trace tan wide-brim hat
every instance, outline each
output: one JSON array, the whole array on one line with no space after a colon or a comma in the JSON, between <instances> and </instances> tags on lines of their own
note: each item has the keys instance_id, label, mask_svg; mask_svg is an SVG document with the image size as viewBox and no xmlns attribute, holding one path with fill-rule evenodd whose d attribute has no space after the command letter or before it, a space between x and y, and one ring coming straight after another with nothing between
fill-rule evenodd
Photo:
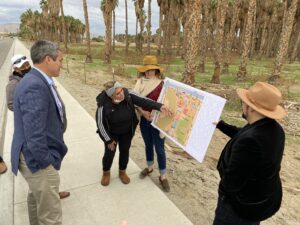
<instances>
[{"instance_id":1,"label":"tan wide-brim hat","mask_svg":"<svg viewBox=\"0 0 300 225\"><path fill-rule=\"evenodd\" d=\"M143 60L143 66L137 67L137 70L142 73L147 72L145 71L151 70L158 69L162 74L163 70L158 64L158 61L156 56L148 55L146 55Z\"/></svg>"},{"instance_id":2,"label":"tan wide-brim hat","mask_svg":"<svg viewBox=\"0 0 300 225\"><path fill-rule=\"evenodd\" d=\"M237 93L241 100L253 109L263 115L270 118L275 119L280 119L286 116L286 111L279 105L282 98L281 92L274 86L270 84L263 82L257 82L247 90L245 89L239 88L237 89Z\"/></svg>"}]
</instances>

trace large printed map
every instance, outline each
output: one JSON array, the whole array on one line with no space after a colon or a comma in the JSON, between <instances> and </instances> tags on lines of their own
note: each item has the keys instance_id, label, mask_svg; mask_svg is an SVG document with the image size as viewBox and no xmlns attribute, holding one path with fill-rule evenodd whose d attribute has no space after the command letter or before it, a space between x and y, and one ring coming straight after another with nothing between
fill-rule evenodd
<instances>
[{"instance_id":1,"label":"large printed map","mask_svg":"<svg viewBox=\"0 0 300 225\"><path fill-rule=\"evenodd\" d=\"M158 100L170 108L173 113L172 117L166 116L156 110L152 124L156 128L170 140L183 149L200 162L202 162L216 127L214 124L215 121L219 121L226 100L220 97L204 91L195 88L169 78L164 79L164 85Z\"/></svg>"},{"instance_id":2,"label":"large printed map","mask_svg":"<svg viewBox=\"0 0 300 225\"><path fill-rule=\"evenodd\" d=\"M177 141L179 143L184 146L186 146L188 140L194 123L195 123L195 119L198 113L201 106L202 100L198 97L191 94L185 92L177 88L173 87L167 87L162 98L162 103L168 106L175 115L172 117L165 117L161 114L157 117L155 122L157 127L163 130L167 134Z\"/></svg>"}]
</instances>

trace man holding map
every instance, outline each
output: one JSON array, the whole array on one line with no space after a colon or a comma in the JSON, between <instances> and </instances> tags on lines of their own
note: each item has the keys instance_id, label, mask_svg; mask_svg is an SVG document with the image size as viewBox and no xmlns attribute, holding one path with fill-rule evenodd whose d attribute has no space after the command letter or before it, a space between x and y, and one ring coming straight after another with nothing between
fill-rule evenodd
<instances>
[{"instance_id":1,"label":"man holding map","mask_svg":"<svg viewBox=\"0 0 300 225\"><path fill-rule=\"evenodd\" d=\"M280 207L282 196L282 188L279 173L285 142L285 135L283 129L275 119L282 119L286 114L285 110L279 105L281 98L281 93L277 88L267 83L262 82L258 82L248 89L237 89L238 96L242 101L243 116L249 123L241 129L230 125L220 120L216 127L231 138L224 148L219 159L217 168L219 172L221 179L219 186L219 197L214 220L213 225L237 224L246 225L259 225L261 221L270 217L276 213Z\"/></svg>"}]
</instances>

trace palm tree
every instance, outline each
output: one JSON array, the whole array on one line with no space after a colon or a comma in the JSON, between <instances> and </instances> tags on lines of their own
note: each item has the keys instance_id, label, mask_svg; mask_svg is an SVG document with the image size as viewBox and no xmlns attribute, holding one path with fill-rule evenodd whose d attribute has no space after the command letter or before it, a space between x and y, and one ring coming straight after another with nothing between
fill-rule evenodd
<instances>
[{"instance_id":1,"label":"palm tree","mask_svg":"<svg viewBox=\"0 0 300 225\"><path fill-rule=\"evenodd\" d=\"M21 14L20 18L21 22L20 27L21 35L23 32L23 36L28 39L33 40L35 39L35 33L32 27L33 27L34 21L34 14L30 8L23 13Z\"/></svg>"},{"instance_id":2,"label":"palm tree","mask_svg":"<svg viewBox=\"0 0 300 225\"><path fill-rule=\"evenodd\" d=\"M185 3L187 12L189 12L185 27L185 31L187 39L185 45L186 45L185 66L185 70L183 76L183 82L188 84L193 85L195 81L196 63L196 59L199 47L199 40L198 40L200 29L201 19L200 21L201 9L201 0L194 1L192 0L186 0Z\"/></svg>"},{"instance_id":3,"label":"palm tree","mask_svg":"<svg viewBox=\"0 0 300 225\"><path fill-rule=\"evenodd\" d=\"M60 8L60 0L48 0L48 5L51 18L52 24L51 40L59 43L58 32L56 36L55 34L57 30L57 18L59 14Z\"/></svg>"},{"instance_id":4,"label":"palm tree","mask_svg":"<svg viewBox=\"0 0 300 225\"><path fill-rule=\"evenodd\" d=\"M222 49L224 30L224 26L226 13L227 5L227 0L220 0L219 2L218 0L217 13L217 25L216 38L215 57L215 67L213 76L211 82L214 83L220 83L221 62L222 58L222 54L223 48Z\"/></svg>"},{"instance_id":5,"label":"palm tree","mask_svg":"<svg viewBox=\"0 0 300 225\"><path fill-rule=\"evenodd\" d=\"M157 31L157 55L159 56L161 52L161 37L162 25L162 21L163 15L161 7L162 1L163 0L157 0L157 1L159 8L159 27Z\"/></svg>"},{"instance_id":6,"label":"palm tree","mask_svg":"<svg viewBox=\"0 0 300 225\"><path fill-rule=\"evenodd\" d=\"M291 0L290 2L286 0L286 6L283 20L283 24L281 33L280 38L278 50L276 55L276 59L275 59L273 72L269 80L273 81L279 79L280 77L281 70L284 60L285 55L286 55L291 34L296 11L297 7L297 4L298 0Z\"/></svg>"},{"instance_id":7,"label":"palm tree","mask_svg":"<svg viewBox=\"0 0 300 225\"><path fill-rule=\"evenodd\" d=\"M115 21L115 17L116 19L115 14L115 10L113 10L113 45L112 49L114 52L115 48L115 23L116 25Z\"/></svg>"},{"instance_id":8,"label":"palm tree","mask_svg":"<svg viewBox=\"0 0 300 225\"><path fill-rule=\"evenodd\" d=\"M42 38L46 38L51 36L51 31L50 29L51 25L49 23L49 11L48 4L47 0L41 0L40 2L40 6L42 10L42 16L44 25L44 29L42 31Z\"/></svg>"},{"instance_id":9,"label":"palm tree","mask_svg":"<svg viewBox=\"0 0 300 225\"><path fill-rule=\"evenodd\" d=\"M63 35L64 45L66 54L68 54L68 50L67 41L68 43L67 34L67 29L65 19L63 5L63 0L60 0L60 4L61 14L62 19Z\"/></svg>"},{"instance_id":10,"label":"palm tree","mask_svg":"<svg viewBox=\"0 0 300 225\"><path fill-rule=\"evenodd\" d=\"M228 74L229 72L229 66L231 58L231 54L232 46L236 31L236 27L238 20L239 10L239 6L240 0L236 0L233 2L232 9L232 15L230 25L230 29L225 40L226 40L224 54L224 61L222 70L222 74Z\"/></svg>"},{"instance_id":11,"label":"palm tree","mask_svg":"<svg viewBox=\"0 0 300 225\"><path fill-rule=\"evenodd\" d=\"M136 51L139 51L137 52L142 53L143 41L143 34L145 23L146 17L144 9L143 11L144 4L144 0L133 0L135 8L136 18ZM138 23L140 27L140 31L138 34Z\"/></svg>"},{"instance_id":12,"label":"palm tree","mask_svg":"<svg viewBox=\"0 0 300 225\"><path fill-rule=\"evenodd\" d=\"M125 18L126 22L125 29L125 56L129 55L128 54L129 45L128 38L128 13L127 0L125 0Z\"/></svg>"},{"instance_id":13,"label":"palm tree","mask_svg":"<svg viewBox=\"0 0 300 225\"><path fill-rule=\"evenodd\" d=\"M247 16L245 31L243 42L243 49L240 63L239 70L237 73L237 78L240 80L244 79L246 77L247 71L246 72L247 62L249 57L250 45L252 34L251 36L253 29L253 19L255 15L256 9L256 0L249 0L249 4Z\"/></svg>"},{"instance_id":14,"label":"palm tree","mask_svg":"<svg viewBox=\"0 0 300 225\"><path fill-rule=\"evenodd\" d=\"M91 49L90 42L90 36L89 21L87 8L87 4L86 0L81 1L83 2L83 6L85 19L86 37L87 46L86 57L85 62L88 63L92 63Z\"/></svg>"},{"instance_id":15,"label":"palm tree","mask_svg":"<svg viewBox=\"0 0 300 225\"><path fill-rule=\"evenodd\" d=\"M208 21L209 11L208 13L209 7L209 0L203 0L202 3L202 12L201 17L202 15L202 21L200 33L200 40L201 44L200 49L200 61L198 66L199 68L199 72L205 73L205 61L207 48L208 30L207 32L208 26Z\"/></svg>"},{"instance_id":16,"label":"palm tree","mask_svg":"<svg viewBox=\"0 0 300 225\"><path fill-rule=\"evenodd\" d=\"M296 32L296 40L291 53L290 59L290 63L296 60L297 54L297 50L300 46L300 29L297 31L296 29L297 34Z\"/></svg>"},{"instance_id":17,"label":"palm tree","mask_svg":"<svg viewBox=\"0 0 300 225\"><path fill-rule=\"evenodd\" d=\"M146 28L147 26L147 35L148 33L147 42L147 52L148 56L150 53L150 49L151 35L151 0L148 0L148 18Z\"/></svg>"},{"instance_id":18,"label":"palm tree","mask_svg":"<svg viewBox=\"0 0 300 225\"><path fill-rule=\"evenodd\" d=\"M113 1L109 0L102 0L101 5L101 10L103 14L106 30L105 41L105 45L104 62L108 64L111 64L111 52L112 34L112 12L114 8L113 7Z\"/></svg>"}]
</instances>

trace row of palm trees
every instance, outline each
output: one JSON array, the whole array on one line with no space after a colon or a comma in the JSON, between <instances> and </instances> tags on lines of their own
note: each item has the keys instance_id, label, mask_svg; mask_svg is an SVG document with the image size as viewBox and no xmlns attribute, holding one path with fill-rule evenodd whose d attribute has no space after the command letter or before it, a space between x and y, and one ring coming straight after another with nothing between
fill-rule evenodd
<instances>
[{"instance_id":1,"label":"row of palm trees","mask_svg":"<svg viewBox=\"0 0 300 225\"><path fill-rule=\"evenodd\" d=\"M156 33L157 55L163 54L165 57L173 54L174 50L181 53L182 57L185 61L185 70L183 76L183 82L190 84L194 84L195 80L195 73L197 69L204 73L206 56L209 51L213 53L215 67L211 82L215 83L219 83L221 73L228 74L232 52L235 51L241 55L239 70L236 75L239 80L245 79L247 72L247 63L250 57L275 57L273 70L270 74L270 80L275 80L279 78L286 55L288 55L290 62L294 61L297 56L300 60L300 0L156 0L159 7L159 27ZM152 40L151 27L151 0L148 0L148 12L146 17L144 9L145 0L131 0L134 2L136 17L136 47L138 52L142 53L143 43L147 43L146 54L150 54L150 41ZM105 59L107 63L110 63L110 43L112 42L111 31L111 22L106 26L107 52ZM117 5L116 0L102 0L100 5L104 5L113 12ZM147 32L143 31L146 23ZM111 17L109 13L105 15ZM127 7L125 9L127 13Z\"/></svg>"},{"instance_id":2,"label":"row of palm trees","mask_svg":"<svg viewBox=\"0 0 300 225\"><path fill-rule=\"evenodd\" d=\"M135 8L136 22L136 33L135 37L136 51L140 54L149 54L151 42L156 45L156 55L167 57L178 53L185 61L185 70L183 76L183 82L194 85L196 70L204 71L208 53L213 54L215 67L211 82L220 83L220 75L228 73L232 54L237 53L241 57L239 69L236 75L238 79L243 80L247 74L247 64L250 57L274 57L274 67L269 79L276 79L280 77L281 69L287 55L291 62L300 57L300 0L156 0L159 8L159 25L155 34L151 34L151 0L147 0L148 12L144 11L145 0L131 0ZM82 41L84 31L87 42L87 61L91 61L89 35L89 24L86 0L82 0L85 19L85 25L80 25L81 29L77 30L80 35L75 38L67 17L62 16L58 17L59 11L63 9L62 0L41 0L41 6L43 10L42 16L50 17L49 23L34 30L35 38L39 35L49 35L54 39L55 32L50 32L60 28L59 23L55 22L55 18L65 18L66 24L66 34L65 43L76 40ZM105 63L111 63L111 55L114 48L115 22L115 10L118 6L119 0L101 0L99 5L102 12L106 30L105 37L105 51L104 59ZM128 54L128 18L127 7L129 1L125 0L125 54ZM52 28L41 31L44 27ZM60 35L56 40L62 40Z\"/></svg>"},{"instance_id":3,"label":"row of palm trees","mask_svg":"<svg viewBox=\"0 0 300 225\"><path fill-rule=\"evenodd\" d=\"M55 17L55 21L53 22L50 16L40 12L29 9L21 15L20 34L23 38L34 40L46 38L49 39L64 42L64 36L63 19L66 27L67 37L67 41L70 42L80 43L83 40L85 32L85 26L80 20L75 18L71 16L64 16L66 17L59 16Z\"/></svg>"}]
</instances>

